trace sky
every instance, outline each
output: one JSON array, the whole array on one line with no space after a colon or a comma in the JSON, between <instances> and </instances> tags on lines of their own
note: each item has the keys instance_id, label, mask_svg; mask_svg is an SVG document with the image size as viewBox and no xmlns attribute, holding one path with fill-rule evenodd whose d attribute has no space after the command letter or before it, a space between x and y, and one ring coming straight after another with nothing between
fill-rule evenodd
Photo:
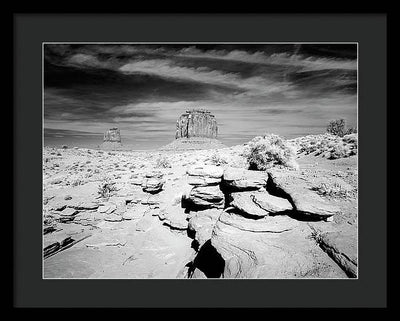
<instances>
[{"instance_id":1,"label":"sky","mask_svg":"<svg viewBox=\"0 0 400 321\"><path fill-rule=\"evenodd\" d=\"M333 119L344 118L348 127L357 127L357 44L194 44L66 44L44 44L44 146L58 146L63 145L93 148L102 143L104 133L107 129L117 127L121 130L122 144L133 149L157 149L175 140L176 121L186 110L197 108L207 109L214 114L218 124L218 139L228 146L246 143L254 137L268 133L278 134L285 138L324 133L328 122Z\"/></svg>"}]
</instances>

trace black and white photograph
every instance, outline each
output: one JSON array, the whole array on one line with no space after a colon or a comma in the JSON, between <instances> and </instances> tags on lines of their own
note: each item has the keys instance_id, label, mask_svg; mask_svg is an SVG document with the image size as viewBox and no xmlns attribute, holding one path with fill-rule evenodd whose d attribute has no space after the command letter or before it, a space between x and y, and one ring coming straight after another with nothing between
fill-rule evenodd
<instances>
[{"instance_id":1,"label":"black and white photograph","mask_svg":"<svg viewBox=\"0 0 400 321\"><path fill-rule=\"evenodd\" d=\"M331 279L358 279L358 42L42 42L42 113L43 117L42 198L42 279Z\"/></svg>"}]
</instances>

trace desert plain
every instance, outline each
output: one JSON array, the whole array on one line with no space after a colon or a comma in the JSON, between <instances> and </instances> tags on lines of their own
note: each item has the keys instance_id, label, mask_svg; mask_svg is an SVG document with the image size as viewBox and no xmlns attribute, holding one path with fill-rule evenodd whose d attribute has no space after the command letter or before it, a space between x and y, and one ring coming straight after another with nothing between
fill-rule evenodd
<instances>
[{"instance_id":1,"label":"desert plain","mask_svg":"<svg viewBox=\"0 0 400 321\"><path fill-rule=\"evenodd\" d=\"M289 168L276 165L262 171L251 169L245 156L246 144L229 147L209 145L206 149L174 148L144 151L90 149L67 146L43 148L43 278L106 279L165 279L186 278L190 279L223 278L237 279L250 278L286 279L291 278L356 278L358 270L358 204L357 135L338 137L327 134L298 137L287 141L295 149L297 168ZM351 153L340 158L329 157L329 149L336 144L345 144ZM325 146L323 151L315 146Z\"/></svg>"}]
</instances>

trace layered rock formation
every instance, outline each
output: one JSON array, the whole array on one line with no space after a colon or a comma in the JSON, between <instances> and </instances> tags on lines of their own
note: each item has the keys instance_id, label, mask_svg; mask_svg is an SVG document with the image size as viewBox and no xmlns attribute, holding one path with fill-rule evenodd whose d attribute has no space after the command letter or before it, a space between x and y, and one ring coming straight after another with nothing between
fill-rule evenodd
<instances>
[{"instance_id":1,"label":"layered rock formation","mask_svg":"<svg viewBox=\"0 0 400 321\"><path fill-rule=\"evenodd\" d=\"M325 201L316 194L309 190L297 172L272 170L268 172L245 170L247 169L203 165L190 167L187 171L188 181L193 187L187 197L190 211L188 228L198 245L198 254L187 276L192 278L205 277L244 278L270 278L275 277L288 278L314 276L327 277L338 274L338 267L331 264L326 256L315 249L315 244L308 236L310 232L308 225L301 221L329 221L330 217L341 211L332 204ZM356 277L356 260L345 260L346 256L332 245L323 247L321 242L320 246L339 264L349 277ZM224 262L220 269L211 273L200 265L211 260L214 267L219 261ZM219 258L210 258L210 251ZM351 252L347 248L344 253Z\"/></svg>"},{"instance_id":2,"label":"layered rock formation","mask_svg":"<svg viewBox=\"0 0 400 321\"><path fill-rule=\"evenodd\" d=\"M109 150L113 150L120 149L122 146L120 131L118 128L112 128L108 130L104 133L103 145L102 143L100 146L103 149Z\"/></svg>"},{"instance_id":3,"label":"layered rock formation","mask_svg":"<svg viewBox=\"0 0 400 321\"><path fill-rule=\"evenodd\" d=\"M142 185L143 191L154 194L160 192L162 189L165 182L165 178L164 180L163 175L161 172L153 172L151 173L147 173L145 176L144 180L142 181Z\"/></svg>"},{"instance_id":4,"label":"layered rock formation","mask_svg":"<svg viewBox=\"0 0 400 321\"><path fill-rule=\"evenodd\" d=\"M193 186L186 197L186 201L194 207L198 207L203 209L208 208L224 208L224 195L220 188L221 177L223 176L223 169L217 166L211 165L203 165L201 166L192 166L187 171L189 185Z\"/></svg>"}]
</instances>

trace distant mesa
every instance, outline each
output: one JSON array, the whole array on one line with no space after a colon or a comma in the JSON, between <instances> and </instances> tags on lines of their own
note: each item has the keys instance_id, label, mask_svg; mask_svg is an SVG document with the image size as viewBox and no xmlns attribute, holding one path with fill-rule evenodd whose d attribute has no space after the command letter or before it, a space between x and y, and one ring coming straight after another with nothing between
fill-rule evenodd
<instances>
[{"instance_id":1,"label":"distant mesa","mask_svg":"<svg viewBox=\"0 0 400 321\"><path fill-rule=\"evenodd\" d=\"M104 135L104 142L117 142L121 143L121 139L120 130L117 128L112 128L108 130L107 130Z\"/></svg>"},{"instance_id":2,"label":"distant mesa","mask_svg":"<svg viewBox=\"0 0 400 321\"><path fill-rule=\"evenodd\" d=\"M218 126L214 115L211 114L210 111L203 109L193 109L187 111L178 118L176 125L175 141L161 148L161 150L187 150L210 149L222 148L227 147L217 140L218 132Z\"/></svg>"},{"instance_id":3,"label":"distant mesa","mask_svg":"<svg viewBox=\"0 0 400 321\"><path fill-rule=\"evenodd\" d=\"M194 109L185 112L187 113L182 114L177 121L177 125L175 139L183 138L203 137L208 138L217 138L218 128L216 120L214 116L209 111L202 109Z\"/></svg>"},{"instance_id":4,"label":"distant mesa","mask_svg":"<svg viewBox=\"0 0 400 321\"><path fill-rule=\"evenodd\" d=\"M116 150L122 148L122 145L120 131L118 128L111 128L104 133L104 137L103 142L100 146L101 149L112 150Z\"/></svg>"}]
</instances>

